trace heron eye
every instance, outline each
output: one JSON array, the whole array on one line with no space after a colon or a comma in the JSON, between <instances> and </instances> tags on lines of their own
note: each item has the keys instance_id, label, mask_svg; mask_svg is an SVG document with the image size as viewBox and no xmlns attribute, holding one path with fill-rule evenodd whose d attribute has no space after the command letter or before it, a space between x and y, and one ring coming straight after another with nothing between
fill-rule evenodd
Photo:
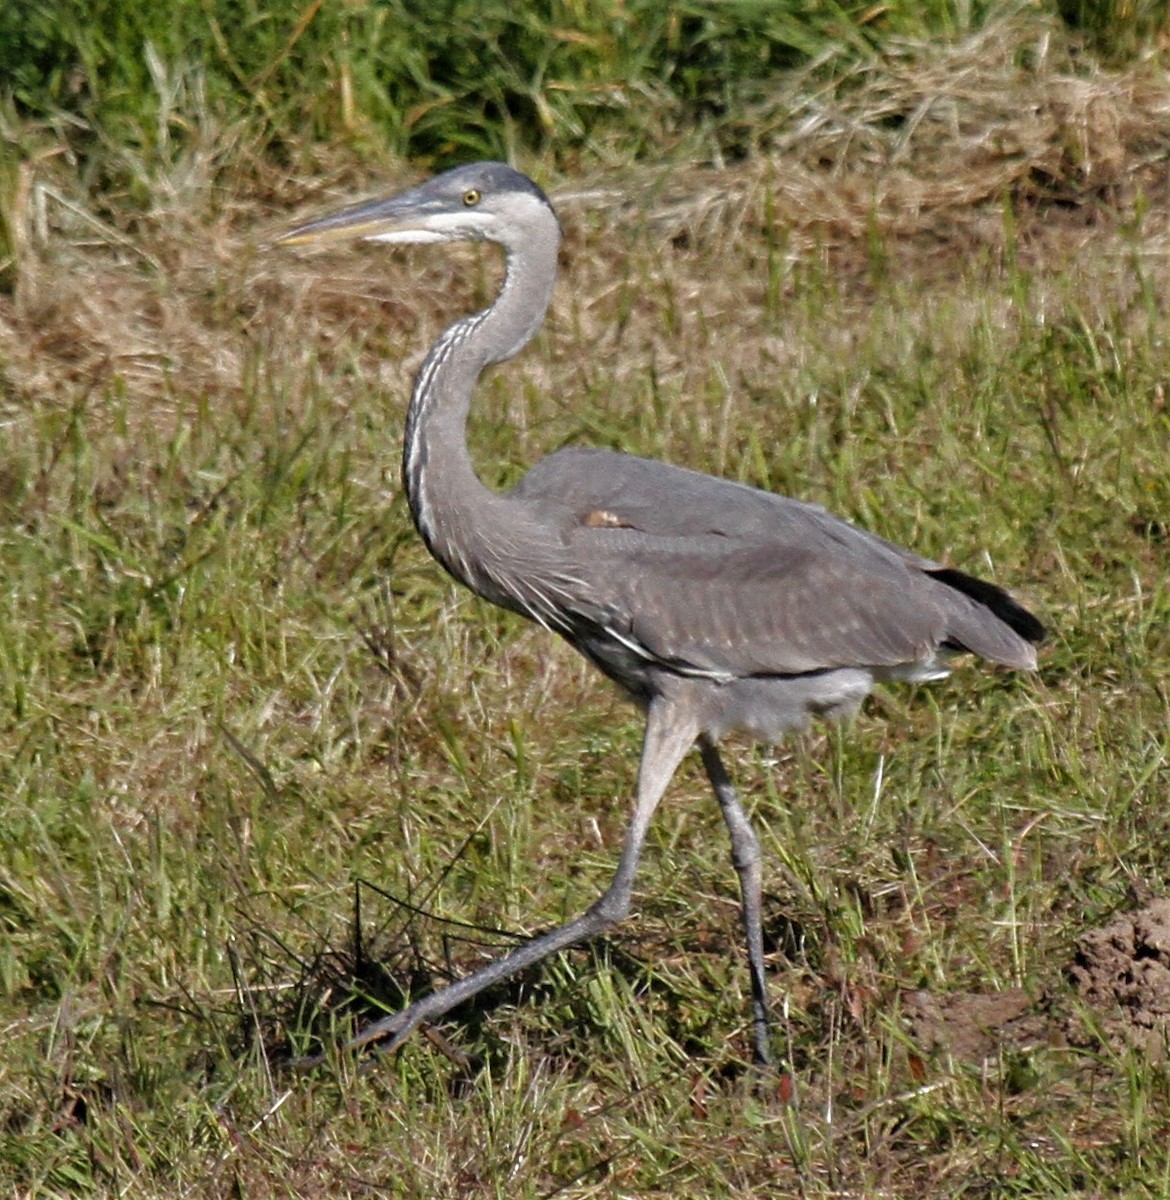
<instances>
[{"instance_id":1,"label":"heron eye","mask_svg":"<svg viewBox=\"0 0 1170 1200\"><path fill-rule=\"evenodd\" d=\"M474 207L480 202L481 194L479 190L473 188L465 191L462 198L464 205L468 207Z\"/></svg>"}]
</instances>

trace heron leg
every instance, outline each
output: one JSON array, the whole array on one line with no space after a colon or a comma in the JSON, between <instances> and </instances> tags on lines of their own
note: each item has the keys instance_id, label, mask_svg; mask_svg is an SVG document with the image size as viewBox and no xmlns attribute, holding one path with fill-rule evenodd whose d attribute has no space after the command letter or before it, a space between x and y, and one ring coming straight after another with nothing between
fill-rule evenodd
<instances>
[{"instance_id":1,"label":"heron leg","mask_svg":"<svg viewBox=\"0 0 1170 1200\"><path fill-rule=\"evenodd\" d=\"M715 743L705 735L698 740L704 766L722 811L730 836L733 864L740 880L743 922L748 954L753 1002L754 1055L757 1064L766 1065L771 1061L769 1041L769 1009L764 962L761 890L762 886L761 853L758 839L725 768Z\"/></svg>"},{"instance_id":2,"label":"heron leg","mask_svg":"<svg viewBox=\"0 0 1170 1200\"><path fill-rule=\"evenodd\" d=\"M381 1038L390 1038L383 1050L388 1053L401 1044L418 1025L440 1018L471 997L558 952L599 934L627 915L635 873L652 816L681 759L693 744L698 731L690 718L665 700L654 700L649 707L638 776L636 802L614 877L604 894L581 916L524 944L502 958L436 992L428 994L401 1011L374 1022L348 1043L346 1049L356 1049ZM320 1058L302 1060L300 1065L311 1066Z\"/></svg>"}]
</instances>

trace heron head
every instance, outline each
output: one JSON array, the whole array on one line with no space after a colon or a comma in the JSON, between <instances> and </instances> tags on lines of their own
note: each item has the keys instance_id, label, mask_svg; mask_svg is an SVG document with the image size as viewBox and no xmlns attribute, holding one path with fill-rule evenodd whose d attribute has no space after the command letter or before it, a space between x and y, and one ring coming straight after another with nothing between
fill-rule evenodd
<instances>
[{"instance_id":1,"label":"heron head","mask_svg":"<svg viewBox=\"0 0 1170 1200\"><path fill-rule=\"evenodd\" d=\"M480 162L455 168L401 194L349 206L292 229L275 239L279 245L313 245L360 240L407 244L492 240L510 246L532 229L535 222L555 215L544 193L528 177L500 162Z\"/></svg>"}]
</instances>

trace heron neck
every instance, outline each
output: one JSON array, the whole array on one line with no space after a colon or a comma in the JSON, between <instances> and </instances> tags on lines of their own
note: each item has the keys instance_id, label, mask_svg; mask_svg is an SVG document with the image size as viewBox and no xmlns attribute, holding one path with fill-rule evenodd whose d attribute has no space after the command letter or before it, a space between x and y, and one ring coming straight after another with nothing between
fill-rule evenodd
<instances>
[{"instance_id":1,"label":"heron neck","mask_svg":"<svg viewBox=\"0 0 1170 1200\"><path fill-rule=\"evenodd\" d=\"M472 463L466 436L467 417L475 385L485 367L511 358L531 340L546 313L554 286L559 232L555 227L527 240L524 248L508 247L505 281L496 302L485 310L455 322L440 335L419 370L407 415L403 460L403 478L412 517L428 548L452 575L479 591L486 587L479 564L489 557L486 544L495 529L509 541L516 531L507 529L506 500L483 485Z\"/></svg>"}]
</instances>

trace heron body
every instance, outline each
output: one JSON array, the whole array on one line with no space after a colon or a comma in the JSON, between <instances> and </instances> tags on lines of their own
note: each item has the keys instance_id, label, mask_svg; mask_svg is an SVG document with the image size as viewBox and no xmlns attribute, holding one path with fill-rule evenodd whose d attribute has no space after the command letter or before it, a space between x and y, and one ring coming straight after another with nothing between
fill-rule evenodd
<instances>
[{"instance_id":1,"label":"heron body","mask_svg":"<svg viewBox=\"0 0 1170 1200\"><path fill-rule=\"evenodd\" d=\"M1004 590L878 538L812 505L709 475L608 450L567 447L543 459L509 493L494 493L478 480L466 442L466 421L475 384L483 369L512 357L530 340L544 318L554 286L561 226L547 198L531 180L502 163L478 163L452 170L398 196L348 208L292 230L280 240L294 244L359 239L395 243L488 240L504 247L507 269L499 297L488 309L454 322L438 339L418 372L406 422L402 474L413 519L430 552L455 578L490 601L529 617L567 639L647 713L634 812L612 884L584 915L365 1029L353 1046L389 1036L392 1049L423 1021L434 1020L489 985L605 929L627 913L634 874L651 816L681 759L696 742L728 827L740 882L752 985L755 1057L768 1061L768 1013L760 914L760 850L754 833L721 761L716 742L732 732L769 742L813 718L853 714L877 681L939 679L952 656L966 651L1007 667L1034 670L1043 627Z\"/></svg>"}]
</instances>

